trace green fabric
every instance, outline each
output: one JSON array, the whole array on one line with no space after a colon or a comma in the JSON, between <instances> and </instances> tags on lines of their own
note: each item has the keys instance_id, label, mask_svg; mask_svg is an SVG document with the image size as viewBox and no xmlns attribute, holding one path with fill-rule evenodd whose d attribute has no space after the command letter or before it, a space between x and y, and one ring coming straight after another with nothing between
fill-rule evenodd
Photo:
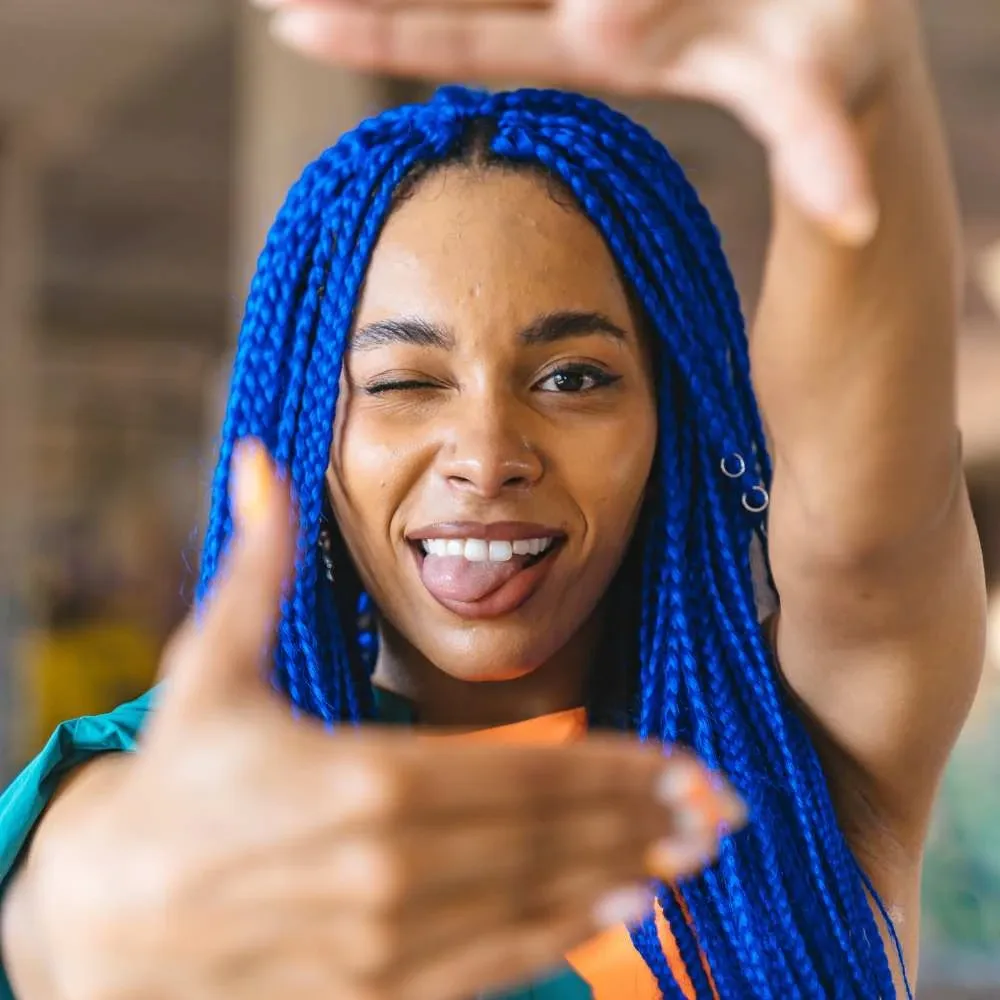
<instances>
[{"instance_id":1,"label":"green fabric","mask_svg":"<svg viewBox=\"0 0 1000 1000\"><path fill-rule=\"evenodd\" d=\"M134 751L139 734L152 707L154 691L105 715L82 718L64 723L58 727L41 753L0 796L0 896L17 864L34 828L63 777L68 771L102 753ZM492 997L488 1000L592 1000L591 988L567 966L552 978L532 986ZM380 718L386 723L406 725L413 723L413 713L408 703L396 696L382 692L377 699ZM0 963L0 1000L15 1000L3 967Z\"/></svg>"},{"instance_id":2,"label":"green fabric","mask_svg":"<svg viewBox=\"0 0 1000 1000\"><path fill-rule=\"evenodd\" d=\"M489 1000L592 1000L592 993L588 985L571 969L567 966L565 970L552 979L499 995L490 995Z\"/></svg>"}]
</instances>

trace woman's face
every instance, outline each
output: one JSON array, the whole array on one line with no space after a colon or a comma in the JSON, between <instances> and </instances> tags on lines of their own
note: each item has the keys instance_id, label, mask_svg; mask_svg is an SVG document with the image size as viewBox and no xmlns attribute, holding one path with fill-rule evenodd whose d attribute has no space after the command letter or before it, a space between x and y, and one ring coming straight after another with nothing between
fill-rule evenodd
<instances>
[{"instance_id":1,"label":"woman's face","mask_svg":"<svg viewBox=\"0 0 1000 1000\"><path fill-rule=\"evenodd\" d=\"M545 664L589 622L623 558L640 509L657 439L654 388L646 352L613 261L598 233L580 213L556 201L543 182L529 174L455 168L432 174L391 216L374 251L344 367L329 476L335 514L366 588L396 633L438 668L457 679L487 681L515 679Z\"/></svg>"}]
</instances>

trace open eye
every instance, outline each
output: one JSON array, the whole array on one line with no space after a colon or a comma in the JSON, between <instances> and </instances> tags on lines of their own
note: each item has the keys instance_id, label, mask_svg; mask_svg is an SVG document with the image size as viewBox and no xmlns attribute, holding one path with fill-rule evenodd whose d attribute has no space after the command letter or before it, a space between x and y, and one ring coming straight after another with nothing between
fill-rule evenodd
<instances>
[{"instance_id":1,"label":"open eye","mask_svg":"<svg viewBox=\"0 0 1000 1000\"><path fill-rule=\"evenodd\" d=\"M566 364L551 372L535 385L537 389L544 392L567 393L582 393L609 386L618 381L620 376L613 375L598 366L586 364Z\"/></svg>"}]
</instances>

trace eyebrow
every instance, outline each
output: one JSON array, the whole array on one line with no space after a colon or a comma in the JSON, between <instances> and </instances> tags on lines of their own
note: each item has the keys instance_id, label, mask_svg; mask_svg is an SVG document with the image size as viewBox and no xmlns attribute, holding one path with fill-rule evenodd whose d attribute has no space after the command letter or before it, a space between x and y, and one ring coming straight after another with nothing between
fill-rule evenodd
<instances>
[{"instance_id":1,"label":"eyebrow","mask_svg":"<svg viewBox=\"0 0 1000 1000\"><path fill-rule=\"evenodd\" d=\"M417 317L405 317L396 319L379 320L363 326L353 334L350 344L351 350L364 351L392 344L404 344L448 350L454 347L455 336L447 327ZM570 338L594 334L604 335L618 341L628 340L627 332L603 314L598 312L567 310L542 315L519 332L519 339L526 345L550 344Z\"/></svg>"},{"instance_id":2,"label":"eyebrow","mask_svg":"<svg viewBox=\"0 0 1000 1000\"><path fill-rule=\"evenodd\" d=\"M380 320L366 325L355 331L350 340L350 349L357 351L365 351L392 344L405 344L450 349L454 344L454 337L445 327L414 317Z\"/></svg>"}]
</instances>

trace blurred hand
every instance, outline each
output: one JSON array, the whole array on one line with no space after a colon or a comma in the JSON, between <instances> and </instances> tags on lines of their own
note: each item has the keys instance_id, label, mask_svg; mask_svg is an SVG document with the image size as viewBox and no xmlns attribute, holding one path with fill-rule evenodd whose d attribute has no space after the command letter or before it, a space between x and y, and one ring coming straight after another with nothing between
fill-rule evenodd
<instances>
[{"instance_id":1,"label":"blurred hand","mask_svg":"<svg viewBox=\"0 0 1000 1000\"><path fill-rule=\"evenodd\" d=\"M602 926L640 918L650 904L642 888L651 869L666 879L695 871L716 852L721 825L742 822L742 805L691 759L679 753L668 758L632 740L604 738L561 749L458 744L378 730L330 733L309 720L294 720L263 674L283 584L293 563L293 504L261 449L250 445L234 459L234 501L240 527L227 565L202 619L185 624L165 655L165 681L155 718L137 755L108 759L122 770L112 792L42 831L32 856L34 907L61 1000L187 1000L193 998L330 1000L454 1000L537 975Z\"/></svg>"},{"instance_id":2,"label":"blurred hand","mask_svg":"<svg viewBox=\"0 0 1000 1000\"><path fill-rule=\"evenodd\" d=\"M912 0L257 0L257 6L276 11L275 32L303 52L350 67L438 79L503 79L703 99L728 109L765 144L777 179L806 212L849 243L869 239L878 218L850 113L857 102L867 97L893 57L914 40Z\"/></svg>"}]
</instances>

